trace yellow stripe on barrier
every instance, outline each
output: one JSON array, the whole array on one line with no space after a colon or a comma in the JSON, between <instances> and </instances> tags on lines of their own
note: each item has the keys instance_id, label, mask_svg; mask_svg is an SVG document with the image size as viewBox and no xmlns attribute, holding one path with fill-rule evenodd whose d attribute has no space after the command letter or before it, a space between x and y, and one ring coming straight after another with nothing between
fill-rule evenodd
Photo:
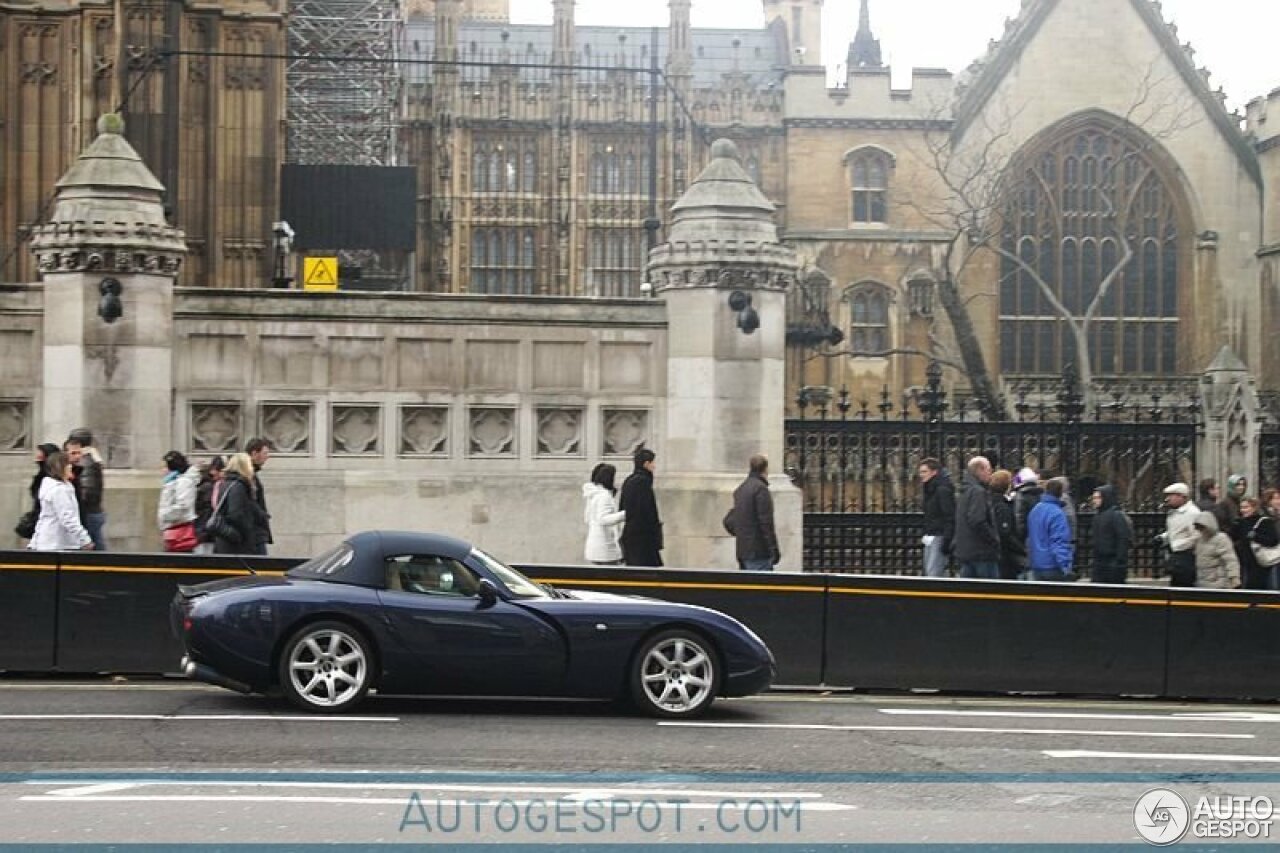
<instances>
[{"instance_id":1,"label":"yellow stripe on barrier","mask_svg":"<svg viewBox=\"0 0 1280 853\"><path fill-rule=\"evenodd\" d=\"M825 590L822 586L767 585L761 584L725 584L671 581L655 581L645 582L641 581L541 578L534 578L535 582L570 585L576 584L595 586L706 589L749 591L778 591L820 593Z\"/></svg>"},{"instance_id":2,"label":"yellow stripe on barrier","mask_svg":"<svg viewBox=\"0 0 1280 853\"><path fill-rule=\"evenodd\" d=\"M1079 596L1012 594L965 592L831 587L829 592L846 595L1065 603L1192 607L1216 609L1280 609L1280 604L1148 599L1111 598ZM603 587L821 593L828 589L822 586L714 583L709 582L618 580L578 578L540 578L532 578L539 583ZM70 564L60 566L65 571L101 573L242 576L252 576L248 569L208 569L165 567L92 566ZM58 565L0 563L0 570L15 570L53 572L59 569ZM275 577L284 576L286 572L277 570L257 570L256 575Z\"/></svg>"}]
</instances>

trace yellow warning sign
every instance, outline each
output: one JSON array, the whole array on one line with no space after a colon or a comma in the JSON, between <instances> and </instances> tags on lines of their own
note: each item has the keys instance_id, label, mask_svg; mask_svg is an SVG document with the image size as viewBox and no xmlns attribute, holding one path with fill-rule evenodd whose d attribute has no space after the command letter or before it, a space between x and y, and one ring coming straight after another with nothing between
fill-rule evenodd
<instances>
[{"instance_id":1,"label":"yellow warning sign","mask_svg":"<svg viewBox=\"0 0 1280 853\"><path fill-rule=\"evenodd\" d=\"M334 257L306 257L304 261L304 290L333 291L338 289L338 259Z\"/></svg>"}]
</instances>

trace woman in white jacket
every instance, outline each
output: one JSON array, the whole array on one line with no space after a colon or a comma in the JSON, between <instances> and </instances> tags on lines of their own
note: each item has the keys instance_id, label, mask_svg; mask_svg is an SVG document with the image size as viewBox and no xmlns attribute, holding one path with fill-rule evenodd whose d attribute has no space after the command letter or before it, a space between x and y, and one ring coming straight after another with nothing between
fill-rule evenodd
<instances>
[{"instance_id":1,"label":"woman in white jacket","mask_svg":"<svg viewBox=\"0 0 1280 853\"><path fill-rule=\"evenodd\" d=\"M188 551L194 549L198 543L194 527L188 533L182 529L193 523L196 517L196 496L200 475L199 467L191 465L180 451L172 450L163 456L166 474L164 478L157 511L157 523L165 542L165 550ZM179 532L188 534L180 537ZM165 531L176 531L171 534Z\"/></svg>"},{"instance_id":2,"label":"woman in white jacket","mask_svg":"<svg viewBox=\"0 0 1280 853\"><path fill-rule=\"evenodd\" d=\"M618 510L614 499L616 467L602 462L593 469L590 482L584 485L582 491L584 502L584 520L588 528L584 553L586 560L594 564L609 565L620 564L623 558L619 537L626 513Z\"/></svg>"},{"instance_id":3,"label":"woman in white jacket","mask_svg":"<svg viewBox=\"0 0 1280 853\"><path fill-rule=\"evenodd\" d=\"M34 533L28 545L28 549L42 551L75 550L89 550L93 548L92 540L81 522L74 488L70 482L73 467L66 454L60 451L50 454L46 460L46 475L39 488L39 515Z\"/></svg>"}]
</instances>

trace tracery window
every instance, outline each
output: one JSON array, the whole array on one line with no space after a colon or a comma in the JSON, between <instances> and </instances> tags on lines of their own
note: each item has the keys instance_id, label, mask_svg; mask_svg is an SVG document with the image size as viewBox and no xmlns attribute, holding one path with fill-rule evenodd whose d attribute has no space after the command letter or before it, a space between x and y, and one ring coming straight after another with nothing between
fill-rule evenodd
<instances>
[{"instance_id":1,"label":"tracery window","mask_svg":"<svg viewBox=\"0 0 1280 853\"><path fill-rule=\"evenodd\" d=\"M850 304L850 348L855 355L869 355L882 353L890 349L889 311L890 299L888 289L882 285L869 282L856 285L846 292L845 299Z\"/></svg>"},{"instance_id":2,"label":"tracery window","mask_svg":"<svg viewBox=\"0 0 1280 853\"><path fill-rule=\"evenodd\" d=\"M1056 374L1077 357L1077 341L1073 326L1085 333L1093 375L1168 375L1177 373L1180 279L1186 266L1185 251L1190 229L1180 222L1180 193L1166 176L1154 142L1104 117L1085 117L1066 126L1017 161L1023 176L1004 207L1005 225L1001 238L1000 321L1002 371L1014 374Z\"/></svg>"},{"instance_id":3,"label":"tracery window","mask_svg":"<svg viewBox=\"0 0 1280 853\"><path fill-rule=\"evenodd\" d=\"M646 141L642 139L628 140L601 140L592 141L590 151L588 181L590 195L642 195L648 193L649 171L649 160Z\"/></svg>"},{"instance_id":4,"label":"tracery window","mask_svg":"<svg viewBox=\"0 0 1280 853\"><path fill-rule=\"evenodd\" d=\"M530 228L477 228L472 233L470 280L470 292L489 294L533 294L536 290L537 268L537 242L535 229Z\"/></svg>"},{"instance_id":5,"label":"tracery window","mask_svg":"<svg viewBox=\"0 0 1280 853\"><path fill-rule=\"evenodd\" d=\"M883 223L887 222L889 177L891 166L890 158L884 153L876 149L864 149L853 154L848 161L851 186L851 222L856 223Z\"/></svg>"},{"instance_id":6,"label":"tracery window","mask_svg":"<svg viewBox=\"0 0 1280 853\"><path fill-rule=\"evenodd\" d=\"M538 191L538 156L536 139L529 137L515 137L477 136L473 143L472 160L472 190L476 193L534 193Z\"/></svg>"},{"instance_id":7,"label":"tracery window","mask_svg":"<svg viewBox=\"0 0 1280 853\"><path fill-rule=\"evenodd\" d=\"M593 230L588 237L588 259L585 295L603 297L637 297L644 266L646 234L639 228L613 228Z\"/></svg>"}]
</instances>

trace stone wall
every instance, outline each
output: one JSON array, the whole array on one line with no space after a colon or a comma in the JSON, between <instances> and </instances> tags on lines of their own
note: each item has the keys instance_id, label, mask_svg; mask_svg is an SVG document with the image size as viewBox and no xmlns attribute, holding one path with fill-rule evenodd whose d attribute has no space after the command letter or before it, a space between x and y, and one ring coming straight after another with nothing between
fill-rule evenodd
<instances>
[{"instance_id":1,"label":"stone wall","mask_svg":"<svg viewBox=\"0 0 1280 853\"><path fill-rule=\"evenodd\" d=\"M175 296L172 446L199 460L240 449L251 436L266 435L277 449L263 473L279 554L311 554L355 530L376 527L439 530L472 539L500 554L527 561L579 561L583 541L580 489L596 461L612 461L625 476L633 450L641 441L661 451L666 415L666 310L660 301L593 301L541 298L493 298L178 289ZM24 507L34 445L49 439L38 425L41 287L35 286L0 291L0 442L0 518L15 519ZM136 459L132 470L108 470L108 535L115 550L154 550L160 546L154 520L162 463ZM16 545L9 522L0 531L0 546Z\"/></svg>"}]
</instances>

